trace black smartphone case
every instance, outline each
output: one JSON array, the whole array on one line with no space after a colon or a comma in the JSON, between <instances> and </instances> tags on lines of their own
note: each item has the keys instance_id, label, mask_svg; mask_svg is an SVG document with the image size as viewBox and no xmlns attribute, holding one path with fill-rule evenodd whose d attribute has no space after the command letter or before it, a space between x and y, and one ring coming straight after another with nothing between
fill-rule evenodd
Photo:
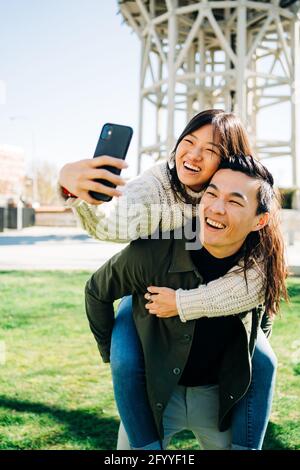
<instances>
[{"instance_id":1,"label":"black smartphone case","mask_svg":"<svg viewBox=\"0 0 300 470\"><path fill-rule=\"evenodd\" d=\"M103 127L95 150L94 157L105 155L125 159L132 136L133 132L132 127L109 123L106 123ZM94 198L101 201L110 201L113 197L93 191L89 191L89 194ZM110 166L99 167L105 169L117 175L120 175L121 170ZM98 179L94 181L104 184L103 185L115 188L117 186L109 181ZM107 129L111 130L111 135L108 135Z\"/></svg>"}]
</instances>

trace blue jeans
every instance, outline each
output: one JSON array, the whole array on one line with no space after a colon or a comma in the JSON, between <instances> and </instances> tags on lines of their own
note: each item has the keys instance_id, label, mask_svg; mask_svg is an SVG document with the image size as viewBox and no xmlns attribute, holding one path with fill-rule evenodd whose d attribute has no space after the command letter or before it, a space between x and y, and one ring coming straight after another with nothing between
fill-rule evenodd
<instances>
[{"instance_id":1,"label":"blue jeans","mask_svg":"<svg viewBox=\"0 0 300 470\"><path fill-rule=\"evenodd\" d=\"M115 398L118 410L132 448L143 448L148 444L155 443L154 447L161 448L159 442L159 438L149 402L146 387L144 360L142 348L136 329L132 313L132 295L124 298L120 302L112 334L110 357L113 385ZM148 450L155 450L152 446Z\"/></svg>"},{"instance_id":2,"label":"blue jeans","mask_svg":"<svg viewBox=\"0 0 300 470\"><path fill-rule=\"evenodd\" d=\"M232 448L235 450L261 450L270 415L274 391L277 365L277 360L268 340L261 329L258 332L256 345L252 359L252 376L251 383L245 395L235 406L233 410L231 430L232 432Z\"/></svg>"},{"instance_id":3,"label":"blue jeans","mask_svg":"<svg viewBox=\"0 0 300 470\"><path fill-rule=\"evenodd\" d=\"M131 447L155 450L160 448L159 438L147 396L142 346L138 337L132 314L132 296L123 298L119 306L112 335L111 352L110 358L115 398L119 413L127 433ZM271 410L276 371L276 358L264 333L260 330L258 335L256 347L252 360L252 382L246 394L235 406L233 412L231 429L232 435L232 448L236 450L253 449L257 450L261 449Z\"/></svg>"}]
</instances>

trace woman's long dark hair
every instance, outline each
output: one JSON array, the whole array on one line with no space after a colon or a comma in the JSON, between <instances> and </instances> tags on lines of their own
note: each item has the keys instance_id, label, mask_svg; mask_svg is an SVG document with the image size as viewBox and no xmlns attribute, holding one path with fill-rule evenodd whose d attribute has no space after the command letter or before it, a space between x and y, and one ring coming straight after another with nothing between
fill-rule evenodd
<instances>
[{"instance_id":1,"label":"woman's long dark hair","mask_svg":"<svg viewBox=\"0 0 300 470\"><path fill-rule=\"evenodd\" d=\"M288 301L288 296L285 282L287 275L287 267L284 254L284 243L280 225L280 220L279 216L281 207L279 192L275 191L273 187L274 181L272 176L265 166L251 156L238 155L234 155L222 161L219 168L241 172L257 180L259 184L257 195L257 207L256 216L268 212L270 215L269 223L258 231L250 232L245 241L243 253L243 269L246 280L247 270L254 266L259 269L264 277L265 304L266 310L270 316L278 313L281 297Z\"/></svg>"},{"instance_id":2,"label":"woman's long dark hair","mask_svg":"<svg viewBox=\"0 0 300 470\"><path fill-rule=\"evenodd\" d=\"M191 119L179 137L173 150L170 156L170 166L168 166L168 170L171 187L178 199L186 203L193 204L199 203L199 200L195 200L186 190L185 186L180 181L178 177L175 161L175 154L178 146L185 136L206 125L211 124L213 129L213 139L218 145L222 161L225 160L231 156L237 154L251 155L253 153L251 147L247 131L238 117L232 113L227 113L219 109L210 109L199 113Z\"/></svg>"}]
</instances>

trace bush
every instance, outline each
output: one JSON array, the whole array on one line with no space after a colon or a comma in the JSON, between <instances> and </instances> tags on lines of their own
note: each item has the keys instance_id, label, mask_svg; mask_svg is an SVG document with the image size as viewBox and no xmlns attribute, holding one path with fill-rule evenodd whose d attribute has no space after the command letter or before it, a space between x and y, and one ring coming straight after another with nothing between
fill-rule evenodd
<instances>
[{"instance_id":1,"label":"bush","mask_svg":"<svg viewBox=\"0 0 300 470\"><path fill-rule=\"evenodd\" d=\"M296 188L279 188L279 191L281 195L282 201L282 208L285 209L292 209L294 197L296 193Z\"/></svg>"}]
</instances>

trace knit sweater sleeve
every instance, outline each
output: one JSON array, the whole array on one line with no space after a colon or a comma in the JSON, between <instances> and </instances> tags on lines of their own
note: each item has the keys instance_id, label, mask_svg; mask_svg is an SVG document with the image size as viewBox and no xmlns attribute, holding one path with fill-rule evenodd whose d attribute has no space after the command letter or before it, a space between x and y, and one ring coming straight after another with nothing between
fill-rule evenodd
<instances>
[{"instance_id":1,"label":"knit sweater sleeve","mask_svg":"<svg viewBox=\"0 0 300 470\"><path fill-rule=\"evenodd\" d=\"M181 321L185 322L191 320L203 317L214 317L227 316L249 311L260 304L264 303L264 279L261 273L256 268L252 268L247 271L247 285L246 283L243 272L238 272L235 266L224 276L211 282L206 285L201 285L197 288L189 290L178 289L176 292L176 302L178 311Z\"/></svg>"},{"instance_id":2,"label":"knit sweater sleeve","mask_svg":"<svg viewBox=\"0 0 300 470\"><path fill-rule=\"evenodd\" d=\"M73 211L83 229L90 235L96 239L110 241L126 243L144 236L148 236L155 232L159 226L161 218L161 193L159 180L149 170L142 175L128 182L124 188L118 188L123 194L119 197L100 205L91 205L82 200L72 198L68 199L67 204Z\"/></svg>"}]
</instances>

